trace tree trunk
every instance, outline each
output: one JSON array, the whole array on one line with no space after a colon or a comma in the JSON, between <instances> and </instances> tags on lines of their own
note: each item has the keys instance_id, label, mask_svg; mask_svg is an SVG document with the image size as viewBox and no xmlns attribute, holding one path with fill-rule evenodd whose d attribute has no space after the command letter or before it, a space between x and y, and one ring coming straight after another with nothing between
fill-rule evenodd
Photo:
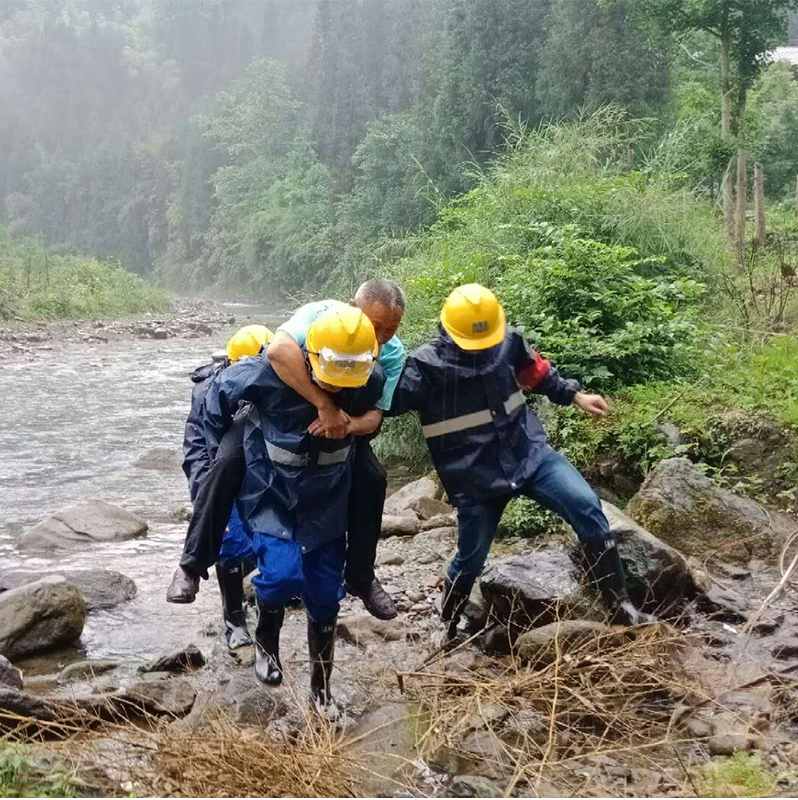
<instances>
[{"instance_id":1,"label":"tree trunk","mask_svg":"<svg viewBox=\"0 0 798 800\"><path fill-rule=\"evenodd\" d=\"M725 144L731 141L731 93L730 70L730 34L724 25L721 39L722 51L722 83L721 112L722 140ZM723 184L723 209L728 248L730 253L735 252L734 194L732 172L732 158L730 160L722 180Z\"/></svg>"},{"instance_id":2,"label":"tree trunk","mask_svg":"<svg viewBox=\"0 0 798 800\"><path fill-rule=\"evenodd\" d=\"M746 220L747 200L747 186L744 119L746 99L745 94L741 91L738 108L738 133L737 168L737 245L740 269L742 269L745 253Z\"/></svg>"},{"instance_id":3,"label":"tree trunk","mask_svg":"<svg viewBox=\"0 0 798 800\"><path fill-rule=\"evenodd\" d=\"M754 201L756 226L755 241L758 246L764 246L766 241L765 210L764 181L762 165L757 163L754 169Z\"/></svg>"},{"instance_id":4,"label":"tree trunk","mask_svg":"<svg viewBox=\"0 0 798 800\"><path fill-rule=\"evenodd\" d=\"M796 175L796 186L795 205L796 215L798 215L798 175Z\"/></svg>"}]
</instances>

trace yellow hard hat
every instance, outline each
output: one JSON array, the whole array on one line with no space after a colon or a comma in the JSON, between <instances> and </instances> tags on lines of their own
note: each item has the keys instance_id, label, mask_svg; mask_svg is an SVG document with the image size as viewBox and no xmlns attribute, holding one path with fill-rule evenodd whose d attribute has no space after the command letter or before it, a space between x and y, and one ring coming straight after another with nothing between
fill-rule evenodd
<instances>
[{"instance_id":1,"label":"yellow hard hat","mask_svg":"<svg viewBox=\"0 0 798 800\"><path fill-rule=\"evenodd\" d=\"M373 326L370 320L359 308L342 305L323 312L311 325L306 335L306 347L314 374L319 381L340 387L359 387L366 384L373 370L378 352L378 346Z\"/></svg>"},{"instance_id":2,"label":"yellow hard hat","mask_svg":"<svg viewBox=\"0 0 798 800\"><path fill-rule=\"evenodd\" d=\"M228 341L226 350L229 361L234 364L243 357L252 357L257 356L261 349L267 345L273 339L274 335L272 331L263 325L248 325L238 330Z\"/></svg>"},{"instance_id":3,"label":"yellow hard hat","mask_svg":"<svg viewBox=\"0 0 798 800\"><path fill-rule=\"evenodd\" d=\"M505 335L506 321L504 309L492 291L478 284L468 284L456 288L448 297L443 306L440 319L444 329L460 348L468 351L483 350L494 346L501 342Z\"/></svg>"}]
</instances>

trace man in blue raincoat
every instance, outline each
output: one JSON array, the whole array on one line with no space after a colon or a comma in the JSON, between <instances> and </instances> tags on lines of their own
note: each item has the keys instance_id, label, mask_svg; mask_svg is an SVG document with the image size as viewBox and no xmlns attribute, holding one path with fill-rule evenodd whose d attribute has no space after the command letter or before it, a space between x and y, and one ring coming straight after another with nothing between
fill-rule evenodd
<instances>
[{"instance_id":1,"label":"man in blue raincoat","mask_svg":"<svg viewBox=\"0 0 798 800\"><path fill-rule=\"evenodd\" d=\"M332 438L311 435L309 429L319 414L316 406L286 384L277 374L267 354L230 367L210 389L203 405L203 423L207 440L221 441L241 402L252 403L245 419L244 440L246 474L237 499L240 516L253 541L260 573L253 579L258 609L258 622L255 635L255 674L261 682L274 685L283 681L278 645L286 601L300 591L308 614L308 642L311 664L311 697L318 708L328 713L335 710L330 691L336 620L343 593L343 576L352 474L354 435ZM376 363L378 347L371 321L361 310L341 304L324 312L310 325L305 344L307 367L317 387L336 396L336 403L347 413L357 417L374 408L383 390L384 378Z\"/></svg>"},{"instance_id":2,"label":"man in blue raincoat","mask_svg":"<svg viewBox=\"0 0 798 800\"><path fill-rule=\"evenodd\" d=\"M445 575L441 617L448 625L447 636L455 637L457 623L473 586L483 568L505 506L515 496L527 496L564 518L578 535L603 598L616 622L631 625L646 619L628 600L624 572L610 527L596 495L574 466L550 446L539 420L525 402L524 392L541 393L558 405L574 405L597 418L605 416L609 408L601 396L581 393L579 382L562 378L554 367L532 349L518 330L506 325L504 310L493 293L476 283L454 289L442 309L439 336L411 353L393 398L391 415L417 411L429 451L450 502L458 509L458 550Z\"/></svg>"}]
</instances>

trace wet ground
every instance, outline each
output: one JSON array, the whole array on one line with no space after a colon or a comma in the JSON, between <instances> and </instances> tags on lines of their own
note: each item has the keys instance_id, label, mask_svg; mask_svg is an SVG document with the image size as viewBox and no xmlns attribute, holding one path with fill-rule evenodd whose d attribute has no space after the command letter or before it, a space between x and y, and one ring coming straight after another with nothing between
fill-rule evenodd
<instances>
[{"instance_id":1,"label":"wet ground","mask_svg":"<svg viewBox=\"0 0 798 800\"><path fill-rule=\"evenodd\" d=\"M94 323L46 328L43 342L29 343L25 350L3 350L0 399L0 568L35 570L50 574L58 568L85 568L93 564L126 574L136 582L139 594L133 601L109 610L90 613L81 641L82 649L20 663L28 675L50 671L76 658L118 658L132 667L172 647L184 646L219 614L218 591L213 580L205 584L196 604L180 607L165 603L165 590L182 548L187 523L175 521L173 512L189 500L185 477L179 469L158 470L137 466L138 458L157 447L180 452L192 385L188 374L223 346L239 325L257 322L275 328L287 313L238 304L224 304L220 308L235 321L199 338L183 336L162 340L125 336L92 341L79 334L96 332ZM142 516L150 525L147 538L45 557L18 552L14 544L19 535L51 512L87 498L100 498Z\"/></svg>"}]
</instances>

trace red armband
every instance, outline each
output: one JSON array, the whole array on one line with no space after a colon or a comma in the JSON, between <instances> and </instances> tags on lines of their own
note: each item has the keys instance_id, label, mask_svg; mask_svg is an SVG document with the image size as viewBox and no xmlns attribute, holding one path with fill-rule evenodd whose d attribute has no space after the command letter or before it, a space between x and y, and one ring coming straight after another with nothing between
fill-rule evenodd
<instances>
[{"instance_id":1,"label":"red armband","mask_svg":"<svg viewBox=\"0 0 798 800\"><path fill-rule=\"evenodd\" d=\"M517 374L517 377L520 387L528 391L534 391L537 387L547 376L550 370L550 362L542 357L534 351L531 351L534 359L532 364Z\"/></svg>"}]
</instances>

